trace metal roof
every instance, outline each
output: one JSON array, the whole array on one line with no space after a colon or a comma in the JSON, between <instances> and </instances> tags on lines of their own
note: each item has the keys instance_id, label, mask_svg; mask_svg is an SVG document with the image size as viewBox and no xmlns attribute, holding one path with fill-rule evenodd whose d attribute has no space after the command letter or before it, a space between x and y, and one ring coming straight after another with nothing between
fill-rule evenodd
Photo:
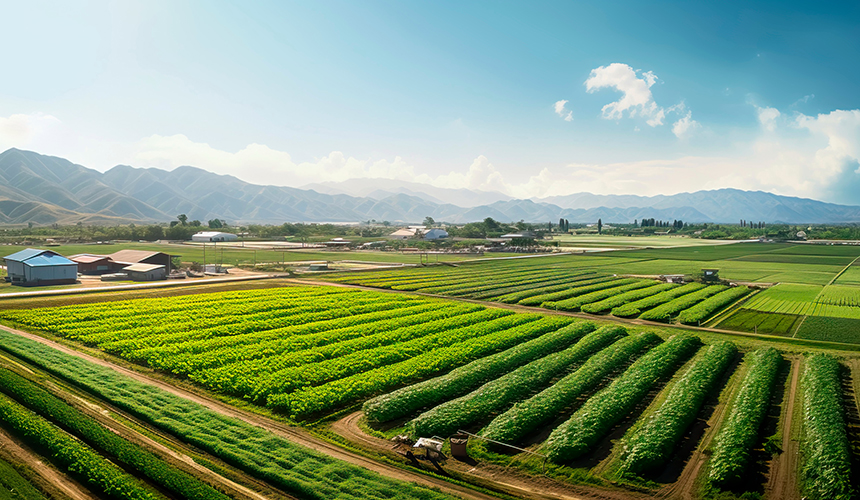
<instances>
[{"instance_id":1,"label":"metal roof","mask_svg":"<svg viewBox=\"0 0 860 500\"><path fill-rule=\"evenodd\" d=\"M148 264L133 264L122 269L123 271L140 272L148 272L159 268L163 269L166 267L162 265Z\"/></svg>"},{"instance_id":2,"label":"metal roof","mask_svg":"<svg viewBox=\"0 0 860 500\"><path fill-rule=\"evenodd\" d=\"M121 250L109 255L112 260L116 262L134 264L142 261L151 257L163 253L161 252L125 249L127 250Z\"/></svg>"},{"instance_id":3,"label":"metal roof","mask_svg":"<svg viewBox=\"0 0 860 500\"><path fill-rule=\"evenodd\" d=\"M69 259L75 262L85 264L94 263L103 260L109 260L108 256L101 255L85 254L80 254L69 257Z\"/></svg>"},{"instance_id":4,"label":"metal roof","mask_svg":"<svg viewBox=\"0 0 860 500\"><path fill-rule=\"evenodd\" d=\"M55 266L63 266L72 265L77 266L77 264L66 258L52 252L49 256L46 251L46 254L39 255L29 258L24 261L25 264L32 267Z\"/></svg>"},{"instance_id":5,"label":"metal roof","mask_svg":"<svg viewBox=\"0 0 860 500\"><path fill-rule=\"evenodd\" d=\"M57 254L55 252L48 250L42 250L36 249L29 248L22 250L4 257L4 259L18 262L22 262L28 259L43 254L41 253L49 252L53 254Z\"/></svg>"}]
</instances>

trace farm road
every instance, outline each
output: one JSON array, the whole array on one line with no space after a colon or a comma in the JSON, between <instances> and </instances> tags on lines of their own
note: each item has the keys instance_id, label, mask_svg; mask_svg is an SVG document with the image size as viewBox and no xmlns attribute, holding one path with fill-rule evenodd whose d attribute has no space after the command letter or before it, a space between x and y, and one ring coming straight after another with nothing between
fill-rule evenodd
<instances>
[{"instance_id":1,"label":"farm road","mask_svg":"<svg viewBox=\"0 0 860 500\"><path fill-rule=\"evenodd\" d=\"M436 489L450 495L469 500L493 500L497 497L486 494L436 478L415 473L375 461L362 455L346 450L315 437L303 429L291 426L256 414L243 411L211 398L185 390L145 374L125 368L111 362L84 353L34 334L0 325L3 330L41 343L63 352L111 369L139 382L154 386L172 394L194 402L220 414L239 419L248 423L265 429L289 441L306 447L329 456L378 473L389 478L417 484Z\"/></svg>"}]
</instances>

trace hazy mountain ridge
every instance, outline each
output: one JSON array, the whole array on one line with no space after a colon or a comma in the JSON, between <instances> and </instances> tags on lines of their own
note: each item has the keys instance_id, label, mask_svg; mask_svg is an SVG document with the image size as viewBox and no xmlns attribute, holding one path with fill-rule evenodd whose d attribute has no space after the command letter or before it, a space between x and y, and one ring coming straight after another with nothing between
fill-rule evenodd
<instances>
[{"instance_id":1,"label":"hazy mountain ridge","mask_svg":"<svg viewBox=\"0 0 860 500\"><path fill-rule=\"evenodd\" d=\"M400 222L420 222L428 215L439 221L458 223L476 221L489 217L503 221L556 222L560 217L575 222L630 222L647 218L667 220L679 219L690 222L736 222L742 219L753 221L819 223L860 222L860 207L839 205L766 193L727 189L655 196L574 194L540 199L513 199L500 193L441 188L385 179L357 179L343 183L327 183L312 185L326 192L288 187L253 185L232 176L215 174L200 168L185 166L170 171L119 165L104 173L75 164L64 159L11 148L0 154L0 223L17 224L31 222L40 224L84 222L93 223L166 222L181 213L204 222L217 217L231 222L353 222L365 220ZM344 193L354 180L356 190L365 193L363 197ZM475 206L475 200L492 200Z\"/></svg>"}]
</instances>

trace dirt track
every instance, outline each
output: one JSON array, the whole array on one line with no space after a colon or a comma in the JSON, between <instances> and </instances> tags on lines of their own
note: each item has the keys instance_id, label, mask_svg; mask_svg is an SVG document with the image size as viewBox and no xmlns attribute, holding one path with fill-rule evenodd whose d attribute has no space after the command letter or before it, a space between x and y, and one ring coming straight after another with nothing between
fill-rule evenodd
<instances>
[{"instance_id":1,"label":"dirt track","mask_svg":"<svg viewBox=\"0 0 860 500\"><path fill-rule=\"evenodd\" d=\"M781 447L783 451L772 461L765 493L767 498L786 500L799 500L801 497L797 480L799 444L797 440L792 439L792 423L798 396L798 383L801 367L800 358L792 359L791 373L791 379L785 413L785 417L782 427L783 439Z\"/></svg>"},{"instance_id":2,"label":"dirt track","mask_svg":"<svg viewBox=\"0 0 860 500\"><path fill-rule=\"evenodd\" d=\"M44 344L63 352L111 369L140 382L158 387L167 392L202 405L217 413L239 419L256 426L266 429L283 438L329 456L376 472L384 476L401 481L410 482L437 489L448 494L467 499L484 500L494 497L439 479L412 472L378 462L358 454L343 449L313 436L303 429L290 426L262 416L237 409L217 400L182 389L147 375L83 353L31 333L0 326L4 330Z\"/></svg>"},{"instance_id":3,"label":"dirt track","mask_svg":"<svg viewBox=\"0 0 860 500\"><path fill-rule=\"evenodd\" d=\"M509 495L523 498L539 500L589 500L593 499L622 500L649 498L641 493L568 485L546 478L529 476L497 465L484 463L470 464L451 459L445 465L446 470L476 481L494 485L498 489ZM341 436L364 447L374 449L384 453L391 451L391 442L367 434L357 425L363 413L359 411L348 415L332 424L331 429Z\"/></svg>"},{"instance_id":4,"label":"dirt track","mask_svg":"<svg viewBox=\"0 0 860 500\"><path fill-rule=\"evenodd\" d=\"M97 498L76 482L44 463L42 459L20 445L0 428L0 447L3 455L13 460L17 463L24 464L49 484L52 494L61 495L72 500L96 500Z\"/></svg>"}]
</instances>

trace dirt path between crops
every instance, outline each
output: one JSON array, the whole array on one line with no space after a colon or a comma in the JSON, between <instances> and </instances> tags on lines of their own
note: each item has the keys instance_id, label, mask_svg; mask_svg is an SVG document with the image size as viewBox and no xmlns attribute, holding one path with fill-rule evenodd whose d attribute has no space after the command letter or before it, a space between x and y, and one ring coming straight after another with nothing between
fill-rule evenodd
<instances>
[{"instance_id":1,"label":"dirt path between crops","mask_svg":"<svg viewBox=\"0 0 860 500\"><path fill-rule=\"evenodd\" d=\"M476 462L468 463L450 459L445 463L444 468L451 473L464 477L482 486L495 489L519 498L542 500L589 500L593 499L614 500L628 500L650 498L650 496L634 492L592 488L564 484L546 477L535 477L493 464ZM392 446L389 441L367 434L359 427L358 423L363 414L359 410L346 416L332 424L331 430L350 441L365 448L369 448L387 454L392 454Z\"/></svg>"},{"instance_id":2,"label":"dirt path between crops","mask_svg":"<svg viewBox=\"0 0 860 500\"><path fill-rule=\"evenodd\" d=\"M781 447L783 451L772 460L768 482L765 491L765 497L783 500L799 500L801 497L797 480L798 466L799 441L792 439L792 424L798 397L798 383L801 366L801 359L796 358L792 360L791 373L791 378L784 423L782 427L783 439Z\"/></svg>"},{"instance_id":3,"label":"dirt path between crops","mask_svg":"<svg viewBox=\"0 0 860 500\"><path fill-rule=\"evenodd\" d=\"M16 463L25 465L50 484L56 490L50 493L58 493L72 500L97 500L97 498L88 492L74 481L48 465L38 456L23 447L4 431L0 428L0 447L2 454L7 456Z\"/></svg>"},{"instance_id":4,"label":"dirt path between crops","mask_svg":"<svg viewBox=\"0 0 860 500\"><path fill-rule=\"evenodd\" d=\"M98 365L110 368L119 373L137 381L157 387L167 392L199 404L220 414L238 419L250 424L263 428L293 443L302 445L323 454L367 469L389 478L437 489L445 493L466 499L485 500L497 498L440 479L404 470L397 467L380 463L356 453L348 451L313 436L304 429L287 425L259 415L243 411L211 398L185 390L142 373L125 368L105 360L94 357L37 335L3 326L0 326L5 331L30 339L71 355L81 358Z\"/></svg>"},{"instance_id":5,"label":"dirt path between crops","mask_svg":"<svg viewBox=\"0 0 860 500\"><path fill-rule=\"evenodd\" d=\"M656 494L654 498L667 498L689 500L695 497L696 485L700 473L708 458L705 452L709 447L722 425L724 419L728 417L729 402L733 401L735 395L740 385L740 380L733 382L734 386L724 400L718 402L706 424L708 428L699 445L688 460L676 482L666 486Z\"/></svg>"}]
</instances>

